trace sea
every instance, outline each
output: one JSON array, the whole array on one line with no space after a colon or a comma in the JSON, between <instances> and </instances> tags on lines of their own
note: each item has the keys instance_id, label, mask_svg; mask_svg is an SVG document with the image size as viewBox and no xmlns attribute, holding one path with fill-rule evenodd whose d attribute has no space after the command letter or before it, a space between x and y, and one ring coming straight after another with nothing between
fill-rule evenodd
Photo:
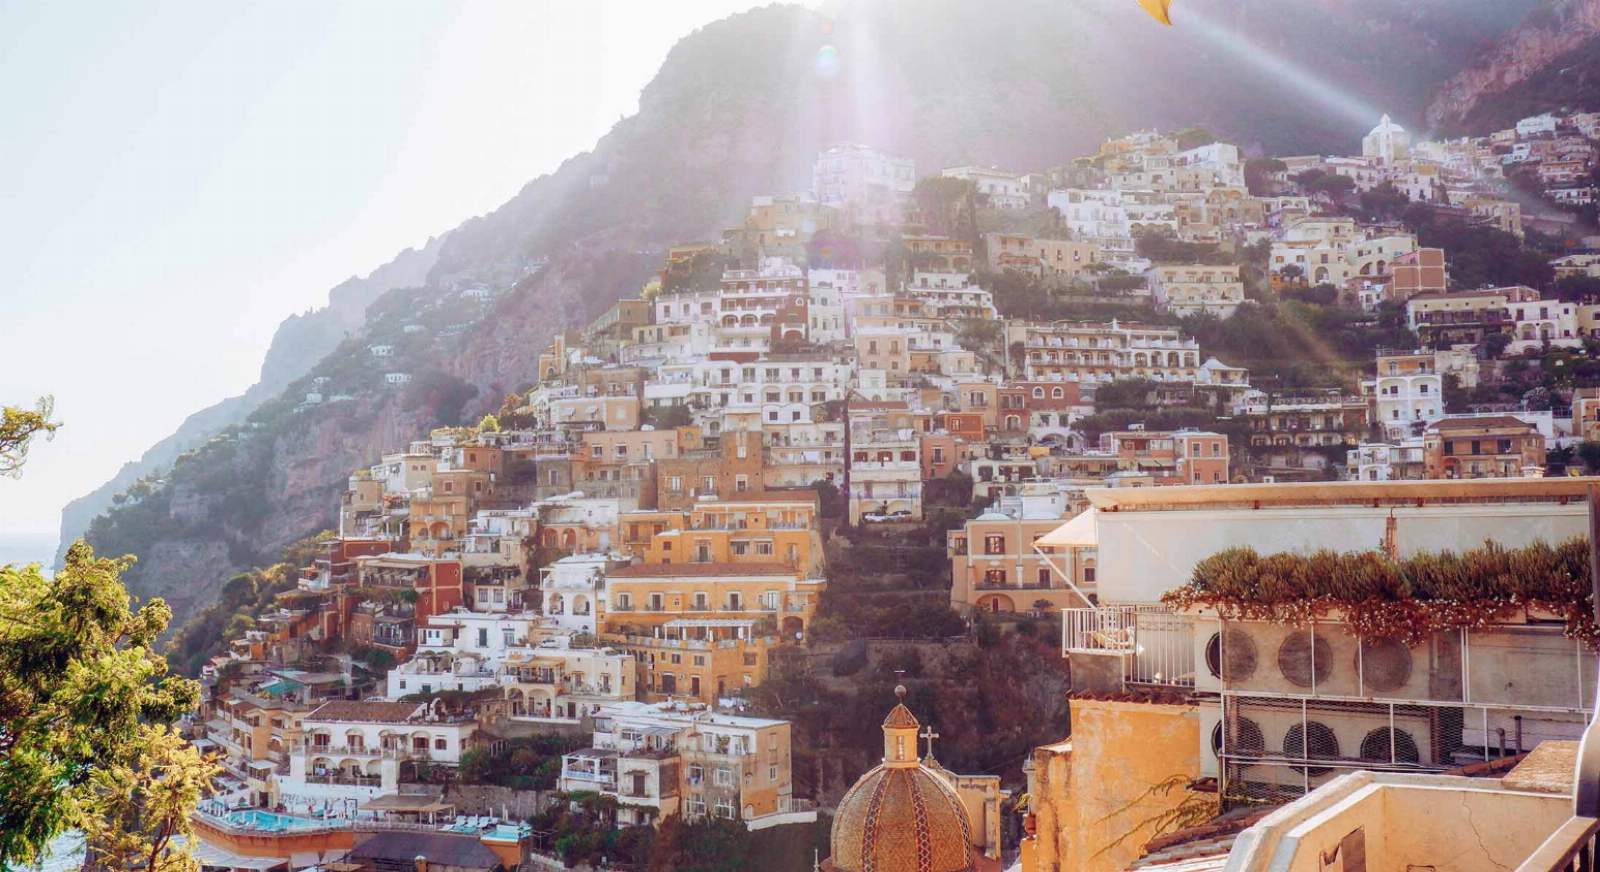
<instances>
[{"instance_id":1,"label":"sea","mask_svg":"<svg viewBox=\"0 0 1600 872\"><path fill-rule=\"evenodd\" d=\"M71 872L81 867L84 861L83 838L81 833L74 831L62 835L52 842L44 858L35 866L22 868L17 872Z\"/></svg>"},{"instance_id":2,"label":"sea","mask_svg":"<svg viewBox=\"0 0 1600 872\"><path fill-rule=\"evenodd\" d=\"M39 563L48 570L53 565L56 547L60 537L55 533L23 532L0 531L0 565Z\"/></svg>"}]
</instances>

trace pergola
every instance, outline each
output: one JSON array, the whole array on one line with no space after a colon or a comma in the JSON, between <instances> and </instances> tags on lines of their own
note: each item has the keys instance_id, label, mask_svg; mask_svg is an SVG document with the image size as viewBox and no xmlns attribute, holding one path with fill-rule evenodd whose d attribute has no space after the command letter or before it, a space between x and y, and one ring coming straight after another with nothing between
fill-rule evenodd
<instances>
[{"instance_id":1,"label":"pergola","mask_svg":"<svg viewBox=\"0 0 1600 872\"><path fill-rule=\"evenodd\" d=\"M448 821L454 817L455 805L431 794L406 794L402 793L378 796L360 805L358 809L379 813L386 819L393 815L403 820L432 824L444 820Z\"/></svg>"}]
</instances>

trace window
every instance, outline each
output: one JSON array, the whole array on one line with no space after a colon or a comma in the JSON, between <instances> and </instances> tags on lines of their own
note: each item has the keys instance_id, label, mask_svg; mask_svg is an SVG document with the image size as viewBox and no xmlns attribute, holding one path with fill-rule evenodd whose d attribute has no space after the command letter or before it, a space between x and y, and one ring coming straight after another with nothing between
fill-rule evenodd
<instances>
[{"instance_id":1,"label":"window","mask_svg":"<svg viewBox=\"0 0 1600 872\"><path fill-rule=\"evenodd\" d=\"M446 750L448 744L446 739L442 737L439 737L434 739L434 746L435 750Z\"/></svg>"},{"instance_id":2,"label":"window","mask_svg":"<svg viewBox=\"0 0 1600 872\"><path fill-rule=\"evenodd\" d=\"M734 786L735 783L732 772L728 767L719 767L714 770L714 779L713 783L718 786Z\"/></svg>"},{"instance_id":3,"label":"window","mask_svg":"<svg viewBox=\"0 0 1600 872\"><path fill-rule=\"evenodd\" d=\"M1005 537L1001 534L991 534L984 537L984 554L996 555L1006 553L1005 546Z\"/></svg>"}]
</instances>

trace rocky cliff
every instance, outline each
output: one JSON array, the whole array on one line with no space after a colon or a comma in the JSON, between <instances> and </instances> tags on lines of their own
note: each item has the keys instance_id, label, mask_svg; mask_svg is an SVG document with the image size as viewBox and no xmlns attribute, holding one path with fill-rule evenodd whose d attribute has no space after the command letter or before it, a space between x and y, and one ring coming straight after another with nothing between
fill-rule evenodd
<instances>
[{"instance_id":1,"label":"rocky cliff","mask_svg":"<svg viewBox=\"0 0 1600 872\"><path fill-rule=\"evenodd\" d=\"M1427 108L1426 119L1431 127L1448 132L1484 133L1489 127L1516 121L1504 113L1475 112L1485 101L1508 92L1555 68L1562 68L1580 59L1574 53L1584 53L1591 61L1600 44L1593 40L1600 35L1600 0L1549 0L1527 14L1521 23L1474 64L1445 82ZM1531 114L1561 107L1532 102L1516 109ZM1552 78L1558 76L1562 69L1554 69ZM1528 104L1540 107L1528 110Z\"/></svg>"},{"instance_id":2,"label":"rocky cliff","mask_svg":"<svg viewBox=\"0 0 1600 872\"><path fill-rule=\"evenodd\" d=\"M470 421L534 379L534 358L558 328L585 324L617 298L635 293L670 243L713 237L740 218L752 195L806 188L815 152L836 141L860 141L915 158L923 172L966 162L1034 169L1066 163L1113 132L1201 123L1234 140L1275 152L1351 149L1366 130L1365 119L1334 114L1272 63L1290 63L1314 80L1342 82L1379 106L1421 114L1424 96L1483 42L1507 30L1532 0L1473 0L1458 27L1432 27L1427 15L1458 0L1187 0L1191 24L1158 28L1124 0L1022 0L997 8L948 0L882 0L845 4L833 18L798 7L769 6L710 25L679 41L641 97L639 113L621 121L592 149L526 186L502 207L450 231L410 265L427 274L365 285L361 319L292 330L333 346L321 355L278 353L280 385L169 449L176 456L154 486L95 518L88 536L99 550L140 556L128 582L139 595L168 595L182 621L235 569L272 560L284 545L331 525L345 475L437 425ZM327 402L302 403L314 380ZM495 292L488 301L462 292L479 286ZM392 356L373 356L372 345L391 346Z\"/></svg>"},{"instance_id":3,"label":"rocky cliff","mask_svg":"<svg viewBox=\"0 0 1600 872\"><path fill-rule=\"evenodd\" d=\"M363 324L366 306L390 289L422 284L437 257L442 240L431 239L420 249L407 249L365 277L352 277L331 289L327 306L287 317L276 330L262 364L258 381L239 396L229 397L187 417L175 432L145 451L137 460L126 462L111 480L63 507L56 558L58 565L68 547L86 532L94 518L114 505L114 498L146 475L158 475L169 467L180 454L200 446L217 433L244 420L246 416L279 393L338 345L340 340Z\"/></svg>"}]
</instances>

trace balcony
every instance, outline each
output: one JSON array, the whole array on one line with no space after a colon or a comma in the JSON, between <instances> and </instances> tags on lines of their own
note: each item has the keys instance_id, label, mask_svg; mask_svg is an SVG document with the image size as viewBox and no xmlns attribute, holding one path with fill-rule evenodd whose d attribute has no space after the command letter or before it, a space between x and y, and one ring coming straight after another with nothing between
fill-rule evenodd
<instances>
[{"instance_id":1,"label":"balcony","mask_svg":"<svg viewBox=\"0 0 1600 872\"><path fill-rule=\"evenodd\" d=\"M1071 608L1063 610L1063 656L1115 656L1123 659L1123 684L1179 687L1193 687L1195 683L1193 624L1190 618L1158 605L1125 605L1094 608Z\"/></svg>"},{"instance_id":2,"label":"balcony","mask_svg":"<svg viewBox=\"0 0 1600 872\"><path fill-rule=\"evenodd\" d=\"M376 788L383 786L381 776L357 775L338 773L308 773L305 777L305 782L311 784L368 787Z\"/></svg>"},{"instance_id":3,"label":"balcony","mask_svg":"<svg viewBox=\"0 0 1600 872\"><path fill-rule=\"evenodd\" d=\"M332 745L319 745L300 742L294 746L294 752L304 755L333 757L407 759L412 753L409 749L394 747L388 748L364 746ZM420 754L426 755L427 751L421 751Z\"/></svg>"}]
</instances>

